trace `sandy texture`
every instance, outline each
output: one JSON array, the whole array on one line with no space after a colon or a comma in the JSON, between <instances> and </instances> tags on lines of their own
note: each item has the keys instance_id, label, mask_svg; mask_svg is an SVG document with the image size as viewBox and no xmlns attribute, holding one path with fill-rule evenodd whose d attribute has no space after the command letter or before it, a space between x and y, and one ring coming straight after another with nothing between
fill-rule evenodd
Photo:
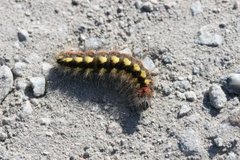
<instances>
[{"instance_id":1,"label":"sandy texture","mask_svg":"<svg viewBox=\"0 0 240 160\"><path fill-rule=\"evenodd\" d=\"M228 93L224 90L217 93L222 87L221 81L222 77L240 71L240 25L239 12L240 2L236 0L206 0L198 1L152 0L146 1L132 0L6 0L0 0L0 65L8 66L14 74L14 86L7 86L9 94L3 94L4 99L0 106L0 159L91 159L95 160L102 159L108 160L115 159L226 159L236 160L240 158L240 132L239 111L240 105L238 92ZM120 50L128 48L133 51L133 55L142 59L148 56L154 63L155 95L152 100L152 107L142 113L133 112L129 108L124 96L110 87L106 87L108 83L96 80L90 81L82 79L78 76L70 76L54 69L56 52L72 50L80 50L91 47L102 48L108 50ZM235 86L239 86L238 74L233 81ZM215 86L216 90L212 91L210 98L208 92L211 86ZM9 85L4 83L4 76L0 75L3 86ZM96 42L90 37L95 37Z\"/></svg>"}]
</instances>

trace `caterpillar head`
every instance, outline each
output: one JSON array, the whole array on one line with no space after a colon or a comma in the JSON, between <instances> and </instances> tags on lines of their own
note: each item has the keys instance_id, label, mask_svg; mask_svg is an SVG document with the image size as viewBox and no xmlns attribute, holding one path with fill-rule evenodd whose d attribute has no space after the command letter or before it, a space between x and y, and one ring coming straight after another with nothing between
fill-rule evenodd
<instances>
[{"instance_id":1,"label":"caterpillar head","mask_svg":"<svg viewBox=\"0 0 240 160\"><path fill-rule=\"evenodd\" d=\"M138 91L139 101L136 103L140 104L138 105L140 110L145 110L149 108L150 106L151 108L151 100L150 100L153 94L153 92L151 88L147 86L143 86L145 87L141 87Z\"/></svg>"}]
</instances>

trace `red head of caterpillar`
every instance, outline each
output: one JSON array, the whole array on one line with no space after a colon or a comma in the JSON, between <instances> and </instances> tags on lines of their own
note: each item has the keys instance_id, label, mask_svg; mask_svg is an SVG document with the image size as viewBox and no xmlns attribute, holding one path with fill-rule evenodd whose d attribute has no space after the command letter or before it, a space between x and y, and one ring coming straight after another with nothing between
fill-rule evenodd
<instances>
[{"instance_id":1,"label":"red head of caterpillar","mask_svg":"<svg viewBox=\"0 0 240 160\"><path fill-rule=\"evenodd\" d=\"M115 51L100 51L88 50L90 51L68 52L62 52L58 54L56 58L59 65L70 68L74 69L74 72L80 72L87 76L93 74L97 74L100 76L108 75L113 78L118 79L122 79L122 81L126 83L124 88L129 88L133 91L129 96L133 104L141 110L145 110L151 106L151 98L153 94L153 81L149 72L143 65L139 60L131 56L124 54L119 53L121 52Z\"/></svg>"}]
</instances>

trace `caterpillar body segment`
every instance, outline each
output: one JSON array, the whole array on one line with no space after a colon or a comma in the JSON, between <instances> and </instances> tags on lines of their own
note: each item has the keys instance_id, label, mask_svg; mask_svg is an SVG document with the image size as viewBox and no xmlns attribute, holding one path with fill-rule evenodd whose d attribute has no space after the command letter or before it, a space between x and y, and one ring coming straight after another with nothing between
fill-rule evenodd
<instances>
[{"instance_id":1,"label":"caterpillar body segment","mask_svg":"<svg viewBox=\"0 0 240 160\"><path fill-rule=\"evenodd\" d=\"M107 75L113 79L120 79L121 81L120 88L120 92L124 90L128 92L130 89L132 92L130 96L133 104L139 107L139 109L144 110L151 106L150 100L153 94L153 82L150 74L148 70L144 68L144 67L140 61L133 57L125 54L121 54L120 52L116 51L100 51L88 50L90 51L68 52L62 52L58 54L56 58L59 65L69 69L69 68L73 69L74 74L80 73L80 72L84 74L85 77L93 75L91 74L96 74L100 77Z\"/></svg>"}]
</instances>

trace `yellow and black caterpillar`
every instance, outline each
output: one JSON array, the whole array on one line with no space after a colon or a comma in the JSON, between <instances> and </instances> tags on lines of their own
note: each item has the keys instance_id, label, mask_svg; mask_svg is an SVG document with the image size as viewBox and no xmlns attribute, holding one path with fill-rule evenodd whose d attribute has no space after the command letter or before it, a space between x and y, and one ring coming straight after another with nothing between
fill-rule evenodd
<instances>
[{"instance_id":1,"label":"yellow and black caterpillar","mask_svg":"<svg viewBox=\"0 0 240 160\"><path fill-rule=\"evenodd\" d=\"M90 51L68 52L62 52L57 55L57 63L62 66L74 69L75 71L84 73L85 76L88 76L92 74L98 74L99 76L103 76L107 74L113 77L120 77L120 78L124 77L124 80L133 91L134 94L131 99L136 106L141 110L146 110L151 104L150 100L153 94L153 81L149 72L143 65L140 61L133 57L125 54L123 54L117 51L100 51L88 50Z\"/></svg>"}]
</instances>

